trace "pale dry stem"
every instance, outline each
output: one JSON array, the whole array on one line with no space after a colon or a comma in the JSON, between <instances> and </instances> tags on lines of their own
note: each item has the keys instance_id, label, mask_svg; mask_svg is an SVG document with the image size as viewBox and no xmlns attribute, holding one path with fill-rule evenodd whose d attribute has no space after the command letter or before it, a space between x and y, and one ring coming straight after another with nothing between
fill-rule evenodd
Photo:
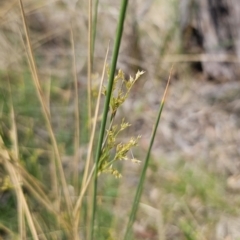
<instances>
[{"instance_id":1,"label":"pale dry stem","mask_svg":"<svg viewBox=\"0 0 240 240\"><path fill-rule=\"evenodd\" d=\"M89 123L88 126L90 130L91 128L91 119L92 99L91 94L92 96L91 90L92 92L92 81L91 77L92 67L92 30L92 0L88 0L88 37L88 119Z\"/></svg>"},{"instance_id":2,"label":"pale dry stem","mask_svg":"<svg viewBox=\"0 0 240 240\"><path fill-rule=\"evenodd\" d=\"M65 200L68 211L68 213L71 217L72 211L72 204L69 193L62 165L59 151L56 139L55 138L51 124L50 117L49 109L48 109L44 99L43 93L40 84L40 82L35 61L33 54L32 47L28 30L26 22L26 19L22 2L22 0L19 0L19 3L21 11L23 23L28 49L29 58L31 70L38 97L39 101L40 101L44 117L45 117L46 123L48 130L52 143L55 154L56 160L56 164L60 177L60 181L62 185Z\"/></svg>"},{"instance_id":3,"label":"pale dry stem","mask_svg":"<svg viewBox=\"0 0 240 240\"><path fill-rule=\"evenodd\" d=\"M78 190L78 173L79 155L79 150L80 141L79 143L80 129L79 109L79 105L78 103L79 99L78 88L78 83L77 76L76 63L75 46L73 30L72 25L71 26L70 30L71 34L71 43L72 47L73 65L73 74L74 82L75 106L74 110L75 116L75 137L74 146L75 150L74 161L74 168L73 179L74 185Z\"/></svg>"},{"instance_id":4,"label":"pale dry stem","mask_svg":"<svg viewBox=\"0 0 240 240\"><path fill-rule=\"evenodd\" d=\"M74 210L74 214L75 218L74 223L75 221L75 229L77 229L79 224L79 219L81 206L83 197L89 185L91 179L93 175L95 167L95 164L93 167L89 175L90 176L88 176L93 150L93 144L96 132L97 121L99 113L100 103L101 96L104 78L106 67L107 58L109 50L109 46L108 46L105 58L100 85L98 95L93 122L88 148L86 164L84 169L84 173L83 178L81 191L80 195L77 200Z\"/></svg>"}]
</instances>

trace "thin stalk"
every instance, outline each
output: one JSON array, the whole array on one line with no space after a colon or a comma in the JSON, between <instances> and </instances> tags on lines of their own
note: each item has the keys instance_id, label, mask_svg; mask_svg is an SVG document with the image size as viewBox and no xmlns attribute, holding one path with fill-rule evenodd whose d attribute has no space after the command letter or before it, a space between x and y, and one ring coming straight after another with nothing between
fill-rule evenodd
<instances>
[{"instance_id":1,"label":"thin stalk","mask_svg":"<svg viewBox=\"0 0 240 240\"><path fill-rule=\"evenodd\" d=\"M19 0L19 3L21 11L23 23L23 25L26 37L27 44L29 52L29 61L34 83L36 90L41 106L44 118L45 118L46 124L50 137L53 147L56 159L56 165L58 169L61 184L62 184L65 201L67 207L68 213L71 217L72 211L72 205L68 190L66 181L62 165L59 151L56 139L53 132L50 119L50 113L43 96L43 93L40 84L40 82L35 61L33 54L32 45L30 39L26 21L26 18L22 2L22 0Z\"/></svg>"},{"instance_id":2,"label":"thin stalk","mask_svg":"<svg viewBox=\"0 0 240 240\"><path fill-rule=\"evenodd\" d=\"M78 198L76 205L74 209L74 215L76 215L80 212L81 204L82 204L82 200L87 189L89 185L90 181L94 174L95 168L96 168L95 164L94 164L87 179L85 184L81 190L80 196Z\"/></svg>"},{"instance_id":3,"label":"thin stalk","mask_svg":"<svg viewBox=\"0 0 240 240\"><path fill-rule=\"evenodd\" d=\"M103 83L106 70L107 61L109 49L109 43L108 46L104 62L104 65L102 73L101 82L100 84L98 97L95 112L94 121L93 125L92 134L90 141L91 145L89 146L88 153L88 159L89 163L92 158L93 146L93 142L95 138L97 122L98 114L99 116L100 101L102 93ZM90 191L89 197L90 201L86 204L88 204L87 219L88 226L91 225L91 220L93 208L92 209L94 199L92 196L94 188L94 182L92 181L89 188L89 193ZM91 229L89 228L87 228L87 232L86 239L89 240L91 239Z\"/></svg>"},{"instance_id":4,"label":"thin stalk","mask_svg":"<svg viewBox=\"0 0 240 240\"><path fill-rule=\"evenodd\" d=\"M88 0L88 131L89 129L88 133L90 134L92 128L91 124L92 126L92 76L91 78L92 70L93 59L92 46L92 0ZM87 208L87 217L86 222L88 222L90 217L89 217L91 213L89 215L89 209L92 209L88 207ZM86 232L87 238L88 240L89 238L89 234L90 230L88 228ZM88 190L90 192L92 192L92 187L91 184ZM78 221L75 221L78 227ZM89 160L89 165L90 163L91 157ZM84 182L83 182L85 185L85 179L84 177ZM92 203L88 203L86 204L90 204Z\"/></svg>"},{"instance_id":5,"label":"thin stalk","mask_svg":"<svg viewBox=\"0 0 240 240\"><path fill-rule=\"evenodd\" d=\"M74 110L75 116L75 137L74 146L75 150L74 161L74 167L73 182L76 189L77 191L78 187L78 172L79 154L79 150L78 150L80 143L79 138L80 134L80 130L79 107L79 102L78 85L77 76L76 63L75 48L75 44L74 39L73 28L71 24L71 30L70 28L71 36L72 53L73 59L73 71L74 85L75 103L75 112Z\"/></svg>"},{"instance_id":6,"label":"thin stalk","mask_svg":"<svg viewBox=\"0 0 240 240\"><path fill-rule=\"evenodd\" d=\"M92 64L93 61L92 56L92 0L88 0L88 126L90 130L91 128L91 118L92 100L91 94L92 88L92 78L91 80Z\"/></svg>"},{"instance_id":7,"label":"thin stalk","mask_svg":"<svg viewBox=\"0 0 240 240\"><path fill-rule=\"evenodd\" d=\"M19 239L19 236L10 229L4 225L5 224L0 223L0 229L8 235L10 235L10 239Z\"/></svg>"},{"instance_id":8,"label":"thin stalk","mask_svg":"<svg viewBox=\"0 0 240 240\"><path fill-rule=\"evenodd\" d=\"M35 197L37 201L45 207L48 211L52 213L58 218L62 225L62 226L66 226L70 231L70 225L65 219L60 216L58 211L54 207L52 202L48 199L47 194L43 192L40 186L38 186L39 183L31 176L29 174L25 169L18 164L16 164L16 161L12 161L7 151L1 146L3 143L1 136L0 139L0 145L1 149L0 154L0 158L4 160L3 164L8 164L15 172L22 176L22 185L26 187L31 194Z\"/></svg>"},{"instance_id":9,"label":"thin stalk","mask_svg":"<svg viewBox=\"0 0 240 240\"><path fill-rule=\"evenodd\" d=\"M93 126L91 132L90 140L89 140L87 157L86 164L84 169L84 173L82 182L81 193L83 196L85 193L83 195L82 190L87 186L84 185L88 184L87 182L87 178L89 171L91 161L92 157L93 148L93 144L96 132L97 120L99 113L100 103L104 78L107 60L109 50L109 46L108 45L107 52L105 58L100 85L99 90L96 106L95 111L93 122ZM77 203L75 208L74 211L74 216L75 214L75 209L76 209L77 212L80 212L81 204L82 202L77 200ZM76 223L75 228L79 226L78 225L79 220L75 218L74 222ZM89 239L91 234L89 233L89 229L87 229L87 239ZM93 204L91 202L86 203L89 204L90 207L87 209L91 209ZM90 185L89 189L90 193L92 189ZM90 219L91 221L91 217L90 215ZM78 216L76 217L79 217L79 213ZM76 228L75 231L76 233Z\"/></svg>"},{"instance_id":10,"label":"thin stalk","mask_svg":"<svg viewBox=\"0 0 240 240\"><path fill-rule=\"evenodd\" d=\"M141 196L144 182L147 168L148 166L149 161L152 148L156 134L157 130L160 120L162 112L165 102L166 96L170 81L172 72L172 69L171 69L167 84L165 89L164 94L159 107L159 111L157 117L153 130L151 137L150 143L148 149L143 168L142 169L140 180L138 184L134 200L133 202L131 211L128 222L124 238L124 240L128 240L130 236L132 226L134 222L137 211Z\"/></svg>"},{"instance_id":11,"label":"thin stalk","mask_svg":"<svg viewBox=\"0 0 240 240\"><path fill-rule=\"evenodd\" d=\"M92 219L90 227L91 229L91 239L93 239L94 227L94 222L96 213L96 209L97 191L97 181L98 167L99 161L101 154L102 145L105 131L108 113L111 96L113 85L114 77L119 51L122 35L124 24L125 18L128 2L128 0L122 0L120 12L117 29L116 36L113 53L111 66L108 85L106 98L104 104L103 115L101 123L99 138L97 145L97 148L95 162L96 166L94 175L94 179L93 210Z\"/></svg>"},{"instance_id":12,"label":"thin stalk","mask_svg":"<svg viewBox=\"0 0 240 240\"><path fill-rule=\"evenodd\" d=\"M25 196L24 196L22 188L18 178L19 178L18 175L13 167L10 162L10 157L8 153L5 149L0 149L2 150L1 154L3 157L4 162L4 166L8 172L9 175L12 183L15 189L17 200L22 203L23 211L26 217L27 222L31 233L34 240L38 240L39 239L38 236L37 231L32 218ZM2 139L0 139L0 143L3 144Z\"/></svg>"},{"instance_id":13,"label":"thin stalk","mask_svg":"<svg viewBox=\"0 0 240 240\"><path fill-rule=\"evenodd\" d=\"M92 35L92 59L94 59L95 44L96 38L97 27L98 13L98 8L99 0L95 0L94 13L93 25L92 30L93 30Z\"/></svg>"},{"instance_id":14,"label":"thin stalk","mask_svg":"<svg viewBox=\"0 0 240 240\"><path fill-rule=\"evenodd\" d=\"M86 191L87 191L88 188L92 178L94 176L95 166L96 168L95 163L94 165L85 184L81 190L80 196L78 198L74 211L74 236L77 236L78 234L78 230L77 232L78 228L80 219L80 210L82 205L82 201Z\"/></svg>"},{"instance_id":15,"label":"thin stalk","mask_svg":"<svg viewBox=\"0 0 240 240\"><path fill-rule=\"evenodd\" d=\"M8 81L10 96L11 115L11 121L12 125L10 133L12 144L13 142L13 154L14 158L17 162L18 165L19 156L18 139L17 128L15 119L15 115L13 103L11 87L9 78L8 77ZM18 228L20 236L21 239L25 239L26 237L24 213L23 209L23 204L22 199L18 197L17 206L18 214ZM21 176L22 175L18 174L18 180L20 184L21 182Z\"/></svg>"},{"instance_id":16,"label":"thin stalk","mask_svg":"<svg viewBox=\"0 0 240 240\"><path fill-rule=\"evenodd\" d=\"M97 119L99 114L100 101L102 92L102 89L104 78L106 67L107 59L109 50L109 46L108 45L107 52L105 58L104 65L102 73L100 85L98 95L95 111L93 122L93 127L91 131L91 134L88 147L87 158L86 165L84 169L84 173L82 182L82 186L84 186L86 182L87 177L89 170L91 160L92 156L93 148L93 144L96 132L97 123Z\"/></svg>"},{"instance_id":17,"label":"thin stalk","mask_svg":"<svg viewBox=\"0 0 240 240\"><path fill-rule=\"evenodd\" d=\"M36 215L38 214L32 216L33 222L35 226L38 233L39 233L38 235L41 240L48 240L46 236L45 235L43 228L41 226L40 220L38 216Z\"/></svg>"}]
</instances>

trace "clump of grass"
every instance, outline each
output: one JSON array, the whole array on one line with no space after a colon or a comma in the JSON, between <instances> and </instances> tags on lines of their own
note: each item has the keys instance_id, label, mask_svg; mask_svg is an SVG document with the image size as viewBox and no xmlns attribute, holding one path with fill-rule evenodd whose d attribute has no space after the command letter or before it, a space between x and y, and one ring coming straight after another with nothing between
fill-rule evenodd
<instances>
[{"instance_id":1,"label":"clump of grass","mask_svg":"<svg viewBox=\"0 0 240 240\"><path fill-rule=\"evenodd\" d=\"M9 92L7 118L9 129L5 137L1 129L0 142L0 165L4 170L1 178L2 183L1 192L13 191L16 197L17 221L17 228L10 224L0 227L7 234L20 239L25 239L30 237L34 239L94 239L95 223L97 216L97 200L98 178L101 173L109 173L117 178L121 178L121 172L115 167L116 163L126 159L136 163L140 162L131 153L132 148L137 146L140 136L130 137L128 142L123 142L118 139L120 133L131 125L123 118L119 125L114 122L118 110L128 97L134 85L144 72L139 70L134 77L125 78L125 75L120 69L115 77L118 56L128 2L127 0L122 0L114 46L111 66L108 75L108 88L103 87L107 55L106 56L93 119L92 114L93 103L91 84L91 77L94 52L95 29L92 29L92 4L89 0L89 23L88 100L88 122L85 126L89 127L88 148L86 156L81 159L78 150L80 143L80 125L79 97L76 73L76 64L73 33L71 30L71 40L73 52L73 65L75 108L74 112L75 116L74 155L74 174L68 178L62 163L62 158L64 150L56 137L52 122L52 115L50 105L51 98L49 87L44 88L39 76L26 19L24 8L21 0L19 0L26 42L25 46L34 88L45 124L47 136L44 144L40 146L32 144L34 149L25 149L19 142L19 127L15 113L16 107L13 102L14 95L10 87L7 88ZM125 235L125 239L129 239L131 229L133 224L140 199L153 143L163 108L169 81L162 100L146 158L140 178ZM105 96L102 114L100 109L101 95ZM86 198L91 200L90 208L84 208ZM79 163L85 166L81 176L78 170ZM97 128L99 116L101 121L99 133ZM95 9L95 22L97 18L97 9ZM91 160L95 153L95 161ZM96 29L97 24L93 22ZM94 31L94 36L90 35Z\"/></svg>"}]
</instances>

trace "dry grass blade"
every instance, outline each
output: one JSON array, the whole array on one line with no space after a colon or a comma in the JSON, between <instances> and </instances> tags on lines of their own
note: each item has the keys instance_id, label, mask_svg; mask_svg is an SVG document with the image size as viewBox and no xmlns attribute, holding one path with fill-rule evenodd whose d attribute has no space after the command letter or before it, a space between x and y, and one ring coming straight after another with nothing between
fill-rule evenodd
<instances>
[{"instance_id":1,"label":"dry grass blade","mask_svg":"<svg viewBox=\"0 0 240 240\"><path fill-rule=\"evenodd\" d=\"M20 181L18 175L10 162L10 157L6 149L4 149L3 145L3 141L1 137L0 140L1 153L0 157L3 162L3 166L4 166L8 173L12 183L16 192L17 200L22 203L21 206L23 209L24 214L26 217L27 222L31 233L34 240L38 240L38 236L36 228L35 228L33 220L27 203L26 200L25 196L24 196Z\"/></svg>"},{"instance_id":2,"label":"dry grass blade","mask_svg":"<svg viewBox=\"0 0 240 240\"><path fill-rule=\"evenodd\" d=\"M90 140L89 141L87 157L82 184L80 196L78 197L75 208L74 207L74 212L76 227L77 228L79 224L80 211L83 197L85 193L88 188L90 181L93 175L95 168L95 164L93 167L89 175L89 170L92 157L93 148L93 144L96 132L97 121L99 113L100 102L104 77L106 69L106 64L109 50L109 46L108 46L105 58L103 70L100 84L99 89L97 101L95 111L93 122L93 126L91 132Z\"/></svg>"},{"instance_id":3,"label":"dry grass blade","mask_svg":"<svg viewBox=\"0 0 240 240\"><path fill-rule=\"evenodd\" d=\"M85 185L82 189L79 197L78 197L76 205L74 209L74 236L76 240L78 235L78 230L80 219L80 214L82 205L82 201L86 191L87 191L89 185L94 173L96 165L94 165L90 173Z\"/></svg>"},{"instance_id":4,"label":"dry grass blade","mask_svg":"<svg viewBox=\"0 0 240 240\"><path fill-rule=\"evenodd\" d=\"M18 161L19 157L18 139L17 132L17 128L15 118L14 108L13 105L11 88L9 80L8 81L9 85L10 97L11 118L11 126L10 135L11 141L13 144L13 155L15 160ZM22 199L21 197L18 197L17 205L18 213L18 226L20 237L21 239L25 239L26 233L25 224L24 213L23 208L24 210ZM18 174L18 180L20 184L21 182L21 176L22 175Z\"/></svg>"},{"instance_id":5,"label":"dry grass blade","mask_svg":"<svg viewBox=\"0 0 240 240\"><path fill-rule=\"evenodd\" d=\"M78 214L80 213L80 211L82 205L82 201L85 193L91 180L93 176L93 174L95 170L96 165L94 164L93 168L92 169L84 186L81 190L81 192L77 200L76 207L75 205L74 212L74 216L77 216L78 218Z\"/></svg>"},{"instance_id":6,"label":"dry grass blade","mask_svg":"<svg viewBox=\"0 0 240 240\"><path fill-rule=\"evenodd\" d=\"M91 115L92 101L91 94L92 96L91 90L92 92L92 84L91 80L92 64L93 61L92 56L92 0L88 0L88 118L89 123L88 125L90 130L91 128Z\"/></svg>"},{"instance_id":7,"label":"dry grass blade","mask_svg":"<svg viewBox=\"0 0 240 240\"><path fill-rule=\"evenodd\" d=\"M165 88L162 100L161 101L161 105L164 104L167 96L169 86L172 75L173 69L173 65L172 65L169 76L166 87Z\"/></svg>"},{"instance_id":8,"label":"dry grass blade","mask_svg":"<svg viewBox=\"0 0 240 240\"><path fill-rule=\"evenodd\" d=\"M75 112L74 110L75 116L75 137L74 146L75 150L74 161L74 167L73 180L75 188L78 189L78 171L79 155L79 151L78 149L80 144L79 140L80 132L80 127L79 110L79 106L78 102L79 100L78 87L77 74L76 65L75 46L74 39L73 28L71 24L71 30L70 28L71 36L72 53L73 59L73 71L74 85L75 103Z\"/></svg>"},{"instance_id":9,"label":"dry grass blade","mask_svg":"<svg viewBox=\"0 0 240 240\"><path fill-rule=\"evenodd\" d=\"M33 215L33 219L35 226L39 233L38 235L40 239L47 240L47 237L46 237L42 228L39 222L39 220L36 215Z\"/></svg>"},{"instance_id":10,"label":"dry grass blade","mask_svg":"<svg viewBox=\"0 0 240 240\"><path fill-rule=\"evenodd\" d=\"M14 1L12 2L8 1L8 3L6 0L5 5L1 6L0 13L1 20L0 24L3 24L5 18L5 14L6 16L7 14L14 6L17 2L18 1Z\"/></svg>"},{"instance_id":11,"label":"dry grass blade","mask_svg":"<svg viewBox=\"0 0 240 240\"><path fill-rule=\"evenodd\" d=\"M71 231L71 224L69 224L59 212L55 210L55 207L54 207L52 202L47 198L47 194L42 191L35 179L28 174L20 165L16 165L16 163L10 159L10 157L8 151L4 149L2 140L0 137L1 145L1 149L0 160L2 161L8 172L16 192L17 198L18 201L22 203L21 205L23 213L26 215L28 222L31 226L32 230L32 234L35 234L33 229L35 225L34 224L32 220L31 214L27 204L25 196L23 193L22 189L22 185L28 190L30 194L35 197L38 202L43 206L51 213L53 213L60 223L63 228L67 230ZM21 176L21 183L19 180L19 176ZM31 180L27 180L28 177ZM25 176L28 176L26 179Z\"/></svg>"},{"instance_id":12,"label":"dry grass blade","mask_svg":"<svg viewBox=\"0 0 240 240\"><path fill-rule=\"evenodd\" d=\"M238 63L240 62L239 58L234 55L223 53L225 54L181 54L165 55L163 59L164 62L223 62L234 63Z\"/></svg>"},{"instance_id":13,"label":"dry grass blade","mask_svg":"<svg viewBox=\"0 0 240 240\"><path fill-rule=\"evenodd\" d=\"M135 219L139 204L143 188L144 183L149 161L152 148L156 134L157 130L161 117L161 115L165 102L172 74L173 66L172 67L169 76L167 84L160 104L158 113L156 121L154 126L149 145L146 157L142 171L140 176L140 180L138 184L131 211L125 233L124 240L128 240L130 237L131 229Z\"/></svg>"},{"instance_id":14,"label":"dry grass blade","mask_svg":"<svg viewBox=\"0 0 240 240\"><path fill-rule=\"evenodd\" d=\"M93 239L94 231L94 224L97 208L97 193L98 177L97 179L98 173L98 165L101 157L102 147L107 121L109 109L109 106L111 98L113 87L115 71L116 69L118 56L121 42L124 25L126 13L127 12L128 0L122 0L121 5L117 27L116 35L115 39L113 52L112 56L112 60L107 90L105 101L104 103L103 114L100 128L98 141L96 151L95 163L96 165L94 179L94 188L92 214L92 221L90 225L91 233L91 239Z\"/></svg>"},{"instance_id":15,"label":"dry grass blade","mask_svg":"<svg viewBox=\"0 0 240 240\"><path fill-rule=\"evenodd\" d=\"M95 136L96 132L97 120L98 119L100 102L104 77L106 69L106 64L109 50L109 46L108 45L107 52L105 58L104 65L102 73L102 75L99 89L97 101L96 105L94 118L93 121L93 127L91 133L90 139L89 141L87 157L86 166L84 170L83 184L82 185L84 186L86 182L87 177L89 170L91 160L93 149L93 143Z\"/></svg>"},{"instance_id":16,"label":"dry grass blade","mask_svg":"<svg viewBox=\"0 0 240 240\"><path fill-rule=\"evenodd\" d=\"M4 232L10 236L12 237L9 239L17 239L17 237L13 231L12 231L4 225L0 223L0 230L4 231Z\"/></svg>"},{"instance_id":17,"label":"dry grass blade","mask_svg":"<svg viewBox=\"0 0 240 240\"><path fill-rule=\"evenodd\" d=\"M23 210L25 214L27 222L33 237L35 240L39 239L38 236L38 235L33 219L29 208L25 197L23 193L23 191L18 180L18 178L17 174L12 167L7 161L6 163L6 169L7 169L12 182L15 187L16 191L16 196L17 194L18 201L22 202Z\"/></svg>"},{"instance_id":18,"label":"dry grass blade","mask_svg":"<svg viewBox=\"0 0 240 240\"><path fill-rule=\"evenodd\" d=\"M23 21L23 24L25 32L27 43L31 70L33 78L39 101L40 101L43 113L46 123L47 127L52 143L53 148L54 150L56 161L56 168L58 169L59 177L63 190L64 197L68 212L68 213L71 217L72 211L72 204L65 177L62 165L59 151L56 139L53 132L52 125L51 127L50 114L48 108L45 101L41 87L36 65L35 60L33 54L32 47L28 30L26 22L26 19L22 2L23 1L19 0L20 7Z\"/></svg>"},{"instance_id":19,"label":"dry grass blade","mask_svg":"<svg viewBox=\"0 0 240 240\"><path fill-rule=\"evenodd\" d=\"M94 9L93 25L92 30L93 28L92 41L92 59L94 59L95 44L96 36L97 28L98 14L98 10L99 0L95 0Z\"/></svg>"},{"instance_id":20,"label":"dry grass blade","mask_svg":"<svg viewBox=\"0 0 240 240\"><path fill-rule=\"evenodd\" d=\"M19 175L21 175L23 184L37 201L45 207L49 212L54 214L59 220L59 221L64 228L69 229L71 228L69 223L66 222L59 213L59 211L57 207L55 207L55 202L51 201L48 197L46 192L43 189L43 185L42 187L40 182L39 182L28 173L24 168L19 165L17 166L13 164L12 163L12 168L13 166L16 170L15 171L19 172ZM56 200L54 201L58 201L58 199L54 199ZM56 194L55 197L56 198Z\"/></svg>"}]
</instances>

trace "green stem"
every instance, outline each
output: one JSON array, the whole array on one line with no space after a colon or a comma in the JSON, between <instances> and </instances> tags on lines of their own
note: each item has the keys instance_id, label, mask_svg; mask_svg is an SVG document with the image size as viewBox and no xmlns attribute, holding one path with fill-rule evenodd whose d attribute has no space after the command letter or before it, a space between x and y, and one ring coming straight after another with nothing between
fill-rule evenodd
<instances>
[{"instance_id":1,"label":"green stem","mask_svg":"<svg viewBox=\"0 0 240 240\"><path fill-rule=\"evenodd\" d=\"M92 42L92 57L91 57L93 61L95 48L95 43L97 28L98 12L98 8L99 0L95 0L94 13L93 25Z\"/></svg>"},{"instance_id":2,"label":"green stem","mask_svg":"<svg viewBox=\"0 0 240 240\"><path fill-rule=\"evenodd\" d=\"M162 112L164 106L165 100L166 95L170 80L171 74L172 73L170 73L168 81L159 109L158 114L154 127L151 138L147 153L143 168L142 169L140 180L138 184L137 189L133 203L126 230L124 238L124 240L128 240L130 236L131 231L136 215L142 192L143 186L145 180L146 172L148 165L152 148L156 134L157 130L160 120Z\"/></svg>"},{"instance_id":3,"label":"green stem","mask_svg":"<svg viewBox=\"0 0 240 240\"><path fill-rule=\"evenodd\" d=\"M105 131L108 113L109 109L109 105L113 86L114 78L117 62L120 46L122 35L124 24L125 18L128 2L128 0L122 0L120 13L118 23L115 42L114 45L111 67L108 84L107 93L104 105L103 115L101 123L99 138L97 146L96 156L95 160L96 164L96 166L98 166L99 161L101 154L102 145ZM94 191L93 198L94 196L93 206L91 226L91 239L93 239L94 227L94 223L97 207L96 201L97 199L97 178L98 168L96 167L95 171L94 180Z\"/></svg>"},{"instance_id":4,"label":"green stem","mask_svg":"<svg viewBox=\"0 0 240 240\"><path fill-rule=\"evenodd\" d=\"M126 232L124 238L124 240L130 239L129 238L131 231L132 226L134 222L138 207L142 192L144 182L147 168L150 157L151 151L155 136L157 128L160 118L161 114L164 104L161 104L160 107L157 120L155 124L154 131L153 131L150 143L145 161L144 165L142 169L141 176L137 189L134 200L133 202L131 211L127 226Z\"/></svg>"}]
</instances>

